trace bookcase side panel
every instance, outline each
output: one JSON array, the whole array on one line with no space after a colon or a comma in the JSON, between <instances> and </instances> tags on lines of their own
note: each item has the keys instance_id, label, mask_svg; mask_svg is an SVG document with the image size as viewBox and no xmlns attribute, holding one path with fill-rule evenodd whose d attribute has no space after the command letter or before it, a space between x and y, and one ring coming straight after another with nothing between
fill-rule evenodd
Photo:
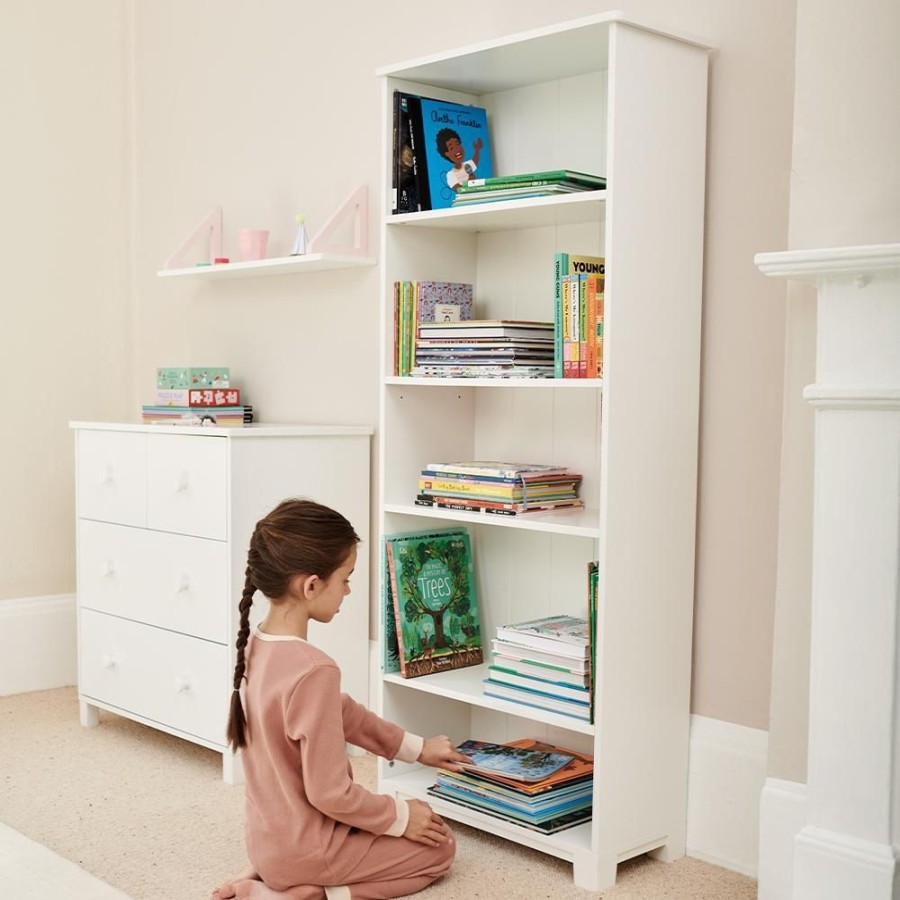
<instances>
[{"instance_id":1,"label":"bookcase side panel","mask_svg":"<svg viewBox=\"0 0 900 900\"><path fill-rule=\"evenodd\" d=\"M599 664L600 672L598 750L604 762L596 796L603 811L595 837L603 851L619 852L654 835L663 836L673 856L684 852L695 537L707 58L704 50L624 26L613 26L610 73L610 196L607 206L604 400L601 463L601 588Z\"/></svg>"}]
</instances>

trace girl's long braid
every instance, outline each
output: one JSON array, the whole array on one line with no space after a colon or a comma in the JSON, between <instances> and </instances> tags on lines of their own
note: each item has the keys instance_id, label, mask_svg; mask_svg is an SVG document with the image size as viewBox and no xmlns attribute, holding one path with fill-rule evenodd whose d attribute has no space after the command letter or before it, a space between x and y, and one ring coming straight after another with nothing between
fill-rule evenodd
<instances>
[{"instance_id":1,"label":"girl's long braid","mask_svg":"<svg viewBox=\"0 0 900 900\"><path fill-rule=\"evenodd\" d=\"M237 652L229 717L226 736L233 749L238 749L246 746L246 737L247 725L239 691L244 677L245 667L245 650L250 631L249 613L256 588L253 583L251 566L247 566L245 578L245 585L239 605L240 621L236 645Z\"/></svg>"}]
</instances>

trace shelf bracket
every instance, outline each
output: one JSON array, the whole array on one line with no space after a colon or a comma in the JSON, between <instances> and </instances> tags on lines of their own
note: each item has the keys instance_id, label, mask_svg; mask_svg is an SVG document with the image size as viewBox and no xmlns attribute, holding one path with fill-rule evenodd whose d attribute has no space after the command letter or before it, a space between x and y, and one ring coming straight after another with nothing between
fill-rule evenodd
<instances>
[{"instance_id":1,"label":"shelf bracket","mask_svg":"<svg viewBox=\"0 0 900 900\"><path fill-rule=\"evenodd\" d=\"M164 262L163 269L181 268L189 264L184 262L184 257L188 250L208 234L209 246L208 260L212 265L216 258L222 256L222 223L223 219L221 207L214 207L195 228L183 242Z\"/></svg>"},{"instance_id":2,"label":"shelf bracket","mask_svg":"<svg viewBox=\"0 0 900 900\"><path fill-rule=\"evenodd\" d=\"M364 185L356 189L310 241L309 253L331 253L354 256L367 256L369 252L368 231L368 187ZM354 219L353 226L353 246L349 246L333 243L335 231L352 215Z\"/></svg>"}]
</instances>

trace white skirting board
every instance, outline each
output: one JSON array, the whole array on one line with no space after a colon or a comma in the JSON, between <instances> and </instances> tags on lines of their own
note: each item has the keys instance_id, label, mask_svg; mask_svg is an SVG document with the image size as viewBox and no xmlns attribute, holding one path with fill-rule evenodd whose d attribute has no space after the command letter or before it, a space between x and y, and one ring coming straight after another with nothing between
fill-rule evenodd
<instances>
[{"instance_id":1,"label":"white skirting board","mask_svg":"<svg viewBox=\"0 0 900 900\"><path fill-rule=\"evenodd\" d=\"M77 680L76 607L74 594L61 594L0 601L0 696L55 688L75 684Z\"/></svg>"},{"instance_id":2,"label":"white skirting board","mask_svg":"<svg viewBox=\"0 0 900 900\"><path fill-rule=\"evenodd\" d=\"M760 844L759 851L758 900L792 900L795 837L806 824L807 806L807 785L773 778L767 778L762 794L760 806Z\"/></svg>"}]
</instances>

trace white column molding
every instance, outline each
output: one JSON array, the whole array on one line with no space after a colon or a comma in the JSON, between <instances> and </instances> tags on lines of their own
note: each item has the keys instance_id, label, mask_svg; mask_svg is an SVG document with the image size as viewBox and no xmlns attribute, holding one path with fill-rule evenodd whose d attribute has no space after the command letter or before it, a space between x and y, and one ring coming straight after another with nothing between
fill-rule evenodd
<instances>
[{"instance_id":1,"label":"white column molding","mask_svg":"<svg viewBox=\"0 0 900 900\"><path fill-rule=\"evenodd\" d=\"M896 847L900 845L900 624L898 617L898 586L900 582L900 244L758 254L755 261L764 274L816 281L818 291L816 381L803 395L816 408L809 755L806 823L794 841L793 900L896 900L900 895L900 869Z\"/></svg>"}]
</instances>

